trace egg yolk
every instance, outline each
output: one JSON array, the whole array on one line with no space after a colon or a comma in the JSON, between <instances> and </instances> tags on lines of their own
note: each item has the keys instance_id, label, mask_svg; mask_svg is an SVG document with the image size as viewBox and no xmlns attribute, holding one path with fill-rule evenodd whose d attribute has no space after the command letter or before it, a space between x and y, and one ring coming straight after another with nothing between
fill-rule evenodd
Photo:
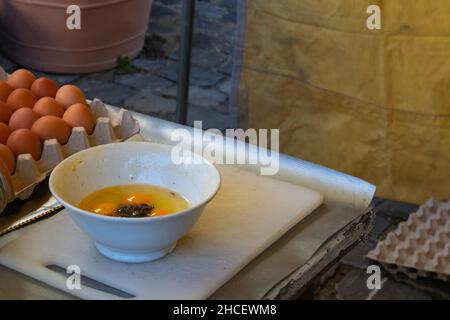
<instances>
[{"instance_id":1,"label":"egg yolk","mask_svg":"<svg viewBox=\"0 0 450 320\"><path fill-rule=\"evenodd\" d=\"M133 194L129 194L131 195L127 196L126 201L130 204L151 204L153 200L151 196L144 194L137 193Z\"/></svg>"},{"instance_id":2,"label":"egg yolk","mask_svg":"<svg viewBox=\"0 0 450 320\"><path fill-rule=\"evenodd\" d=\"M151 215L152 217L157 216L162 216L172 213L169 210L165 209L154 209L151 213Z\"/></svg>"},{"instance_id":3,"label":"egg yolk","mask_svg":"<svg viewBox=\"0 0 450 320\"><path fill-rule=\"evenodd\" d=\"M118 207L117 204L113 203L102 203L98 205L92 210L92 211L98 214L107 215L112 215Z\"/></svg>"},{"instance_id":4,"label":"egg yolk","mask_svg":"<svg viewBox=\"0 0 450 320\"><path fill-rule=\"evenodd\" d=\"M169 215L184 210L189 207L188 201L173 191L157 186L142 184L130 184L128 185L119 185L107 187L96 191L85 197L79 204L79 208L88 211L105 216L109 216L133 218L156 217Z\"/></svg>"}]
</instances>

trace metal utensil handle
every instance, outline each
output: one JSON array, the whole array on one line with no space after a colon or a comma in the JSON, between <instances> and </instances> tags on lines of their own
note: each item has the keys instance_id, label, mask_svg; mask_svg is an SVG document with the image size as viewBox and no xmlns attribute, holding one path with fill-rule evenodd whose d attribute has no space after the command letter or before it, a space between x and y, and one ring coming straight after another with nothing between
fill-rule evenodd
<instances>
[{"instance_id":1,"label":"metal utensil handle","mask_svg":"<svg viewBox=\"0 0 450 320\"><path fill-rule=\"evenodd\" d=\"M53 214L56 213L64 208L61 204L57 203L56 204L48 206L44 206L41 208L32 213L26 217L17 221L13 224L6 228L2 230L0 230L0 236L2 236L10 232L18 229L25 226L26 225L33 223L40 219Z\"/></svg>"}]
</instances>

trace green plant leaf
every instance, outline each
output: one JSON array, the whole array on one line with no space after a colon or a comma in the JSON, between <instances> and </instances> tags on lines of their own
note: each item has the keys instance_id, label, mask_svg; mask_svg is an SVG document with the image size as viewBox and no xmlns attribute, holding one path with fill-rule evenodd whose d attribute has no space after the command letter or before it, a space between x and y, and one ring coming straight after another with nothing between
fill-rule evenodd
<instances>
[{"instance_id":1,"label":"green plant leaf","mask_svg":"<svg viewBox=\"0 0 450 320\"><path fill-rule=\"evenodd\" d=\"M117 67L121 73L123 73L127 74L136 72L138 70L133 66L132 66L128 57L119 56L118 58L117 56Z\"/></svg>"}]
</instances>

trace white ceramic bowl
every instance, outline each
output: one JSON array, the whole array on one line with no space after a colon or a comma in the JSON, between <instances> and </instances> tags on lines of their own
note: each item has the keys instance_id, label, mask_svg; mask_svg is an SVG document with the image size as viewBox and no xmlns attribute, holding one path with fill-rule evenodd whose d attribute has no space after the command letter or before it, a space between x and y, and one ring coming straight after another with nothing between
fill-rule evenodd
<instances>
[{"instance_id":1,"label":"white ceramic bowl","mask_svg":"<svg viewBox=\"0 0 450 320\"><path fill-rule=\"evenodd\" d=\"M55 198L66 207L72 218L81 229L93 239L98 250L105 256L114 260L132 263L144 262L158 259L171 252L176 247L176 242L192 228L200 216L206 205L218 191L220 184L220 175L214 165L196 154L188 153L195 161L191 164L175 164L171 159L171 146L146 142L123 142L98 146L84 150L65 159L53 170L49 182L50 189ZM162 217L132 218L103 216L79 209L77 206L84 197L99 189L110 186L134 183L152 184L170 189L185 197L190 202L190 207L183 211Z\"/></svg>"}]
</instances>

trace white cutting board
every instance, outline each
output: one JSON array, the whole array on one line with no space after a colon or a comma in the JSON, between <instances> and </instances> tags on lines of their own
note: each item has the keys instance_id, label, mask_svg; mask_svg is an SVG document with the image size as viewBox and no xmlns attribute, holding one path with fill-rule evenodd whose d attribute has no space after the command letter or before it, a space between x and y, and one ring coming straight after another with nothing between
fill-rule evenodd
<instances>
[{"instance_id":1,"label":"white cutting board","mask_svg":"<svg viewBox=\"0 0 450 320\"><path fill-rule=\"evenodd\" d=\"M90 239L78 229L65 211L32 227L21 237L8 244L0 250L0 263L6 266L84 299L116 299L120 297L83 285L79 290L70 290L65 286L68 275L49 270L46 265L56 265L65 268L70 265L76 265L80 267L82 275L131 294L137 299L204 299L208 297L287 231L310 213L322 203L322 196L317 192L288 183L255 174L230 166L218 166L222 179L221 188L190 233L180 240L174 252L160 260L142 264L128 264L111 261L99 254Z\"/></svg>"}]
</instances>

